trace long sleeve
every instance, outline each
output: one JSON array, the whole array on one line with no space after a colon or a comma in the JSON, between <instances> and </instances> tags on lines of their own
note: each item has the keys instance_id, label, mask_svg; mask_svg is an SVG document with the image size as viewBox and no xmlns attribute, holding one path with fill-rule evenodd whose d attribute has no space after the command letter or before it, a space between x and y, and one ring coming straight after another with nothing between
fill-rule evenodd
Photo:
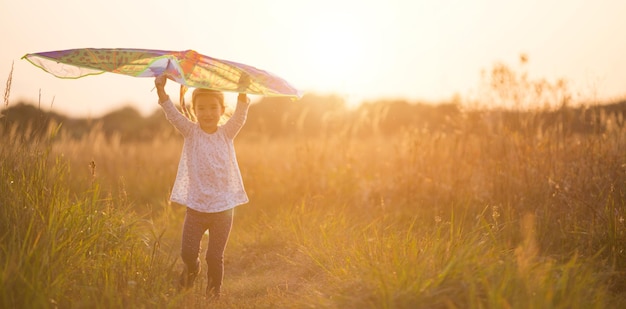
<instances>
[{"instance_id":1,"label":"long sleeve","mask_svg":"<svg viewBox=\"0 0 626 309\"><path fill-rule=\"evenodd\" d=\"M249 105L249 102L238 102L236 109L230 119L213 133L206 133L195 123L188 120L174 107L173 103L167 101L162 105L168 119L184 136L184 142L175 182L171 192L170 200L202 212L217 212L226 210L248 202L248 198L244 187L235 152L233 140L245 122Z\"/></svg>"},{"instance_id":2,"label":"long sleeve","mask_svg":"<svg viewBox=\"0 0 626 309\"><path fill-rule=\"evenodd\" d=\"M248 99L248 101L238 101L234 112L230 119L223 125L226 134L228 138L234 139L241 129L245 123L247 116L250 104Z\"/></svg>"},{"instance_id":3,"label":"long sleeve","mask_svg":"<svg viewBox=\"0 0 626 309\"><path fill-rule=\"evenodd\" d=\"M178 111L171 100L169 99L159 103L165 113L167 119L184 137L190 136L194 126L194 123Z\"/></svg>"}]
</instances>

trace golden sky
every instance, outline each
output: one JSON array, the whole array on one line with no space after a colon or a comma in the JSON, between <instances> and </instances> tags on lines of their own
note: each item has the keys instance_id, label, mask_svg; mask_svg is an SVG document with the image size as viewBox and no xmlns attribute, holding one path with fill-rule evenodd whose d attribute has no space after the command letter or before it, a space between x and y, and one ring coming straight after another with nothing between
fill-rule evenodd
<instances>
[{"instance_id":1,"label":"golden sky","mask_svg":"<svg viewBox=\"0 0 626 309\"><path fill-rule=\"evenodd\" d=\"M620 0L360 0L182 0L178 1L150 0L111 0L104 2L61 0L0 0L0 29L2 36L0 55L0 82L2 92L13 61L14 69L11 91L11 103L26 100L75 116L96 116L130 103L145 114L156 109L156 93L152 92L153 80L106 74L74 80L57 79L19 58L27 53L85 47L102 48L138 48L172 50L192 49L209 56L248 64L278 74L305 92L340 94L352 103L381 98L399 98L437 102L454 96L469 97L479 85L481 70L488 69L496 62L502 62L516 69L520 53L528 54L530 61L527 68L531 76L553 80L565 77L575 90L587 98L610 100L626 97L626 1ZM176 94L177 88L170 83L170 94Z\"/></svg>"}]
</instances>

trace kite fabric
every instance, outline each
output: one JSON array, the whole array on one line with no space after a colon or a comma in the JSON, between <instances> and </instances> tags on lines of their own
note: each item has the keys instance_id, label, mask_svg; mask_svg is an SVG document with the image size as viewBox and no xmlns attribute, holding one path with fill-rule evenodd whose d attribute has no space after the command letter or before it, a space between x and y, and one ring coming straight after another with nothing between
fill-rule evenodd
<instances>
[{"instance_id":1,"label":"kite fabric","mask_svg":"<svg viewBox=\"0 0 626 309\"><path fill-rule=\"evenodd\" d=\"M266 96L300 98L301 94L298 90L283 79L269 72L247 65L235 62L213 58L200 54L193 50L177 51L171 51L140 49L106 49L84 48L26 54L22 57L34 65L59 78L73 79L110 72L136 77L155 77L165 74L170 79L184 86L230 92L240 92L250 94ZM250 82L246 89L241 89L239 83L240 77L248 75Z\"/></svg>"}]
</instances>

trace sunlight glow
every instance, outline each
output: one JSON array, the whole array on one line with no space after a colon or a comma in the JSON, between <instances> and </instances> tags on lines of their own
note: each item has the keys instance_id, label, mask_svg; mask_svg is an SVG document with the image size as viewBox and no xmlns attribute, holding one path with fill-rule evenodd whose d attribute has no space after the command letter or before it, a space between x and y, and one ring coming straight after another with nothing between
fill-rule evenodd
<instances>
[{"instance_id":1,"label":"sunlight glow","mask_svg":"<svg viewBox=\"0 0 626 309\"><path fill-rule=\"evenodd\" d=\"M307 76L319 88L329 91L342 91L351 84L351 79L358 79L363 77L368 54L363 41L362 29L357 28L358 21L344 16L326 16L325 20L319 23L308 25L303 34L306 38L305 42L298 51L302 54L301 58L305 60Z\"/></svg>"},{"instance_id":2,"label":"sunlight glow","mask_svg":"<svg viewBox=\"0 0 626 309\"><path fill-rule=\"evenodd\" d=\"M557 0L548 2L535 0L514 0L505 2L489 0L385 0L309 0L225 1L217 3L195 0L186 0L180 7L188 8L182 17L172 11L172 4L166 0L138 1L115 0L95 11L89 7L77 7L73 1L63 0L52 2L7 0L0 4L0 28L5 30L7 43L0 51L0 78L6 78L14 60L15 66L10 100L37 101L40 91L44 102L54 101L55 108L75 114L99 114L130 102L146 113L155 108L152 80L130 81L122 77L103 75L78 81L57 80L19 58L27 53L85 47L106 48L139 48L173 50L193 49L212 57L248 64L277 74L305 92L342 95L349 101L386 99L391 98L440 102L458 94L464 98L476 91L482 71L499 62L515 66L521 52L529 55L528 70L531 75L550 80L565 78L579 90L588 92L584 85L596 92L598 100L623 98L626 87L626 47L618 29L626 28L626 1ZM22 26L27 16L29 27Z\"/></svg>"}]
</instances>

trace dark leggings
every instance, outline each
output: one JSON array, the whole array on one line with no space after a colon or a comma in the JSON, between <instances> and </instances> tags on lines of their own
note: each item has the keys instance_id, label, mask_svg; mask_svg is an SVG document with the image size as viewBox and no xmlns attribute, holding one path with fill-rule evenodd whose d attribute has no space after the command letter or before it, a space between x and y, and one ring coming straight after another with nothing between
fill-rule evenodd
<instances>
[{"instance_id":1,"label":"dark leggings","mask_svg":"<svg viewBox=\"0 0 626 309\"><path fill-rule=\"evenodd\" d=\"M207 229L209 230L209 238L206 255L208 282L207 291L212 291L212 293L220 294L224 270L224 252L232 226L234 209L232 209L216 213L205 213L187 208L183 227L181 255L183 261L190 271L197 269L200 250L200 243L204 234Z\"/></svg>"}]
</instances>

